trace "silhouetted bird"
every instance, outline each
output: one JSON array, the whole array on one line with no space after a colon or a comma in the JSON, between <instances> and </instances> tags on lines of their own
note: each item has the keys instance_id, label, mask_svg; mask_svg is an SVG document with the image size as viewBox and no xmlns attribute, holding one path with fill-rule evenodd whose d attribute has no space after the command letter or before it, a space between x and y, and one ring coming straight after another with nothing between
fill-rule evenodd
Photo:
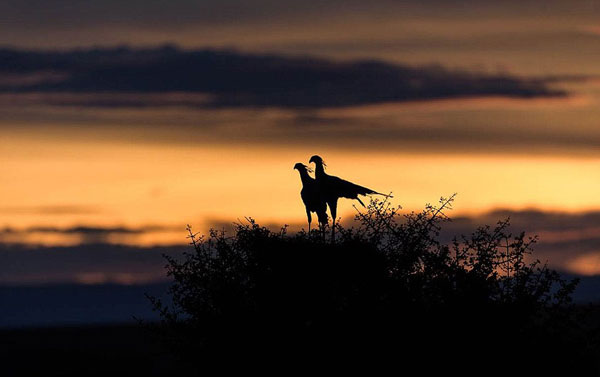
<instances>
[{"instance_id":1,"label":"silhouetted bird","mask_svg":"<svg viewBox=\"0 0 600 377\"><path fill-rule=\"evenodd\" d=\"M312 217L310 212L316 212L318 218L318 222L322 225L326 225L328 221L328 217L326 211L327 205L324 199L320 193L315 179L308 174L309 167L301 163L296 163L294 169L299 171L302 184L301 197L306 209L306 211L308 222L308 228L310 233Z\"/></svg>"},{"instance_id":2,"label":"silhouetted bird","mask_svg":"<svg viewBox=\"0 0 600 377\"><path fill-rule=\"evenodd\" d=\"M325 165L322 158L317 155L315 155L310 158L309 163L315 163L315 175L317 186L322 197L329 206L331 215L333 220L332 233L333 238L335 234L335 224L337 212L337 202L340 197L358 200L363 207L365 207L364 203L358 198L358 195L363 195L376 194L391 197L391 196L380 193L365 187L361 186L355 184L337 177L326 174L324 170Z\"/></svg>"}]
</instances>

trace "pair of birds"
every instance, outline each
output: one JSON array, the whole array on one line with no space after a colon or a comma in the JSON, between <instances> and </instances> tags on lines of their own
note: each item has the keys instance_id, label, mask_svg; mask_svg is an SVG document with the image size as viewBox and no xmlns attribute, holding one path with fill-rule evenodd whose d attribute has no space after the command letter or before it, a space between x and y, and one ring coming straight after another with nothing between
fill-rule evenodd
<instances>
[{"instance_id":1,"label":"pair of birds","mask_svg":"<svg viewBox=\"0 0 600 377\"><path fill-rule=\"evenodd\" d=\"M389 196L331 175L325 174L325 167L326 165L320 156L315 155L310 158L309 163L315 163L315 179L308 174L311 170L309 167L301 163L296 163L294 169L298 170L302 183L301 197L305 206L307 215L309 232L311 227L312 217L311 212L316 212L319 224L324 225L328 223L328 218L326 210L328 205L329 207L333 222L332 227L332 237L335 237L335 225L337 213L337 202L339 198L357 199L364 208L364 204L357 195L368 195L373 194Z\"/></svg>"}]
</instances>

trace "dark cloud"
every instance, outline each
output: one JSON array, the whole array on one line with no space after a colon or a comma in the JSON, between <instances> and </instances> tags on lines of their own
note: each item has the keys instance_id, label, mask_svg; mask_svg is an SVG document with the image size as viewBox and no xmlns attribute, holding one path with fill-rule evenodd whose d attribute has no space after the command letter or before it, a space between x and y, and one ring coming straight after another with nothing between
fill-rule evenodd
<instances>
[{"instance_id":1,"label":"dark cloud","mask_svg":"<svg viewBox=\"0 0 600 377\"><path fill-rule=\"evenodd\" d=\"M158 231L163 231L180 230L180 227L175 228L171 227L155 225L151 225L141 228L117 227L101 227L79 226L63 228L53 227L31 227L21 231L24 232L56 233L60 234L137 234L150 233ZM9 228L8 231L12 232L16 231Z\"/></svg>"},{"instance_id":2,"label":"dark cloud","mask_svg":"<svg viewBox=\"0 0 600 377\"><path fill-rule=\"evenodd\" d=\"M168 92L170 93L119 93L115 92L105 93L88 93L42 92L26 93L18 92L0 93L0 104L7 106L28 106L41 104L53 106L90 107L114 108L112 107L147 108L172 106L196 108L206 107L209 104L210 96L204 94L198 93ZM0 87L2 84L2 78L0 78Z\"/></svg>"},{"instance_id":3,"label":"dark cloud","mask_svg":"<svg viewBox=\"0 0 600 377\"><path fill-rule=\"evenodd\" d=\"M160 247L137 247L120 245L100 244L92 244L73 246L40 247L23 245L12 245L0 244L0 258L3 262L0 271L0 284L26 285L37 284L63 283L98 284L104 283L137 284L166 280L164 254L178 256L185 250L186 246Z\"/></svg>"},{"instance_id":4,"label":"dark cloud","mask_svg":"<svg viewBox=\"0 0 600 377\"><path fill-rule=\"evenodd\" d=\"M174 226L148 225L146 226L137 228L120 226L112 227L80 226L69 227L35 226L19 229L8 227L0 229L0 243L13 244L34 244L43 243L44 236L53 235L63 242L76 240L77 243L82 244L126 243L129 244L134 243L139 240L139 236L164 232L171 232L182 233L185 226Z\"/></svg>"},{"instance_id":5,"label":"dark cloud","mask_svg":"<svg viewBox=\"0 0 600 377\"><path fill-rule=\"evenodd\" d=\"M38 98L55 104L101 106L144 106L144 97L138 93L167 93L162 105L189 105L213 107L276 107L309 108L347 106L395 101L419 100L471 96L502 96L527 97L564 95L564 92L549 89L543 80L518 78L503 74L490 75L453 71L434 66L416 68L373 61L338 62L324 59L245 54L228 51L206 50L183 50L170 46L151 49L133 49L129 48L78 50L59 52L26 51L5 49L0 51L0 74L25 75L54 72L50 80L23 84L15 79L0 83L0 91L7 93L23 92L102 93L98 97L63 96L54 101L48 96ZM172 96L173 92L203 94L208 95L200 99ZM161 104L161 96L147 97L148 105L157 106ZM120 93L111 97L105 93Z\"/></svg>"},{"instance_id":6,"label":"dark cloud","mask_svg":"<svg viewBox=\"0 0 600 377\"><path fill-rule=\"evenodd\" d=\"M556 212L549 212L537 210L524 210L520 211L508 210L497 210L485 214L469 217L457 217L445 225L442 235L443 240L447 242L457 235L472 233L476 228L485 224L493 226L499 221L509 219L511 226L510 228L515 235L524 232L530 237L537 236L538 240L534 247L533 258L546 262L553 268L566 272L590 275L600 275L600 263L595 264L596 258L600 262L600 211L594 211L578 213Z\"/></svg>"}]
</instances>

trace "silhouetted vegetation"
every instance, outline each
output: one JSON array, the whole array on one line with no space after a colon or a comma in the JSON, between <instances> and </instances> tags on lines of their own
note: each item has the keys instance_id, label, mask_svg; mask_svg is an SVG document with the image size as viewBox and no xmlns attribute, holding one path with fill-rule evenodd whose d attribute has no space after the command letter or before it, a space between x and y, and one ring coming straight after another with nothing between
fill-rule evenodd
<instances>
[{"instance_id":1,"label":"silhouetted vegetation","mask_svg":"<svg viewBox=\"0 0 600 377\"><path fill-rule=\"evenodd\" d=\"M597 372L595 337L582 321L581 311L571 303L571 295L578 281L568 281L530 256L536 238L510 234L507 221L499 221L495 227L484 226L446 245L438 242L438 235L453 201L453 197L440 200L438 207L429 205L420 213L403 214L387 201L372 201L365 211L356 215L357 225L350 229L338 225L337 239L333 242L318 231L287 234L285 226L279 233L260 226L253 220L237 225L233 234L212 230L207 238L189 231L193 248L181 261L168 257L168 273L173 279L171 290L173 305L168 307L155 298L151 301L162 316L164 335L181 354L201 369L216 364L223 368L245 362L267 365L284 361L292 368L324 361L337 368L364 366L371 368L392 367L400 372L417 368L422 373L434 371L457 371L466 374L545 372Z\"/></svg>"}]
</instances>

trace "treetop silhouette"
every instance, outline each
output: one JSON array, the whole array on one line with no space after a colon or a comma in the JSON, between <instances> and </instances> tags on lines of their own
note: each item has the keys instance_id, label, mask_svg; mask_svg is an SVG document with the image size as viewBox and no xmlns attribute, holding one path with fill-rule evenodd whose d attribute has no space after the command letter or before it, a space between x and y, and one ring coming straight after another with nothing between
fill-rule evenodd
<instances>
[{"instance_id":1,"label":"treetop silhouette","mask_svg":"<svg viewBox=\"0 0 600 377\"><path fill-rule=\"evenodd\" d=\"M509 232L509 221L501 221L494 227L484 226L465 236L458 236L449 244L440 243L439 236L454 197L442 198L439 205L429 205L421 212L402 213L400 206L392 206L388 199L372 199L364 211L356 211L356 226L348 229L338 224L339 236L335 243L328 242L316 232L287 233L286 226L277 232L262 227L253 220L236 224L233 234L212 230L207 237L200 237L189 228L192 248L181 261L167 256L167 273L174 279L170 290L173 301L168 305L152 298L155 309L162 315L164 335L184 358L196 362L201 369L212 363L223 369L234 360L249 359L263 366L283 360L306 366L320 358L339 368L349 368L362 361L371 368L384 365L401 371L415 364L421 372L454 372L480 374L493 366L495 371L522 373L597 372L595 340L590 329L585 326L570 299L577 281L568 281L530 256L537 238Z\"/></svg>"}]
</instances>

